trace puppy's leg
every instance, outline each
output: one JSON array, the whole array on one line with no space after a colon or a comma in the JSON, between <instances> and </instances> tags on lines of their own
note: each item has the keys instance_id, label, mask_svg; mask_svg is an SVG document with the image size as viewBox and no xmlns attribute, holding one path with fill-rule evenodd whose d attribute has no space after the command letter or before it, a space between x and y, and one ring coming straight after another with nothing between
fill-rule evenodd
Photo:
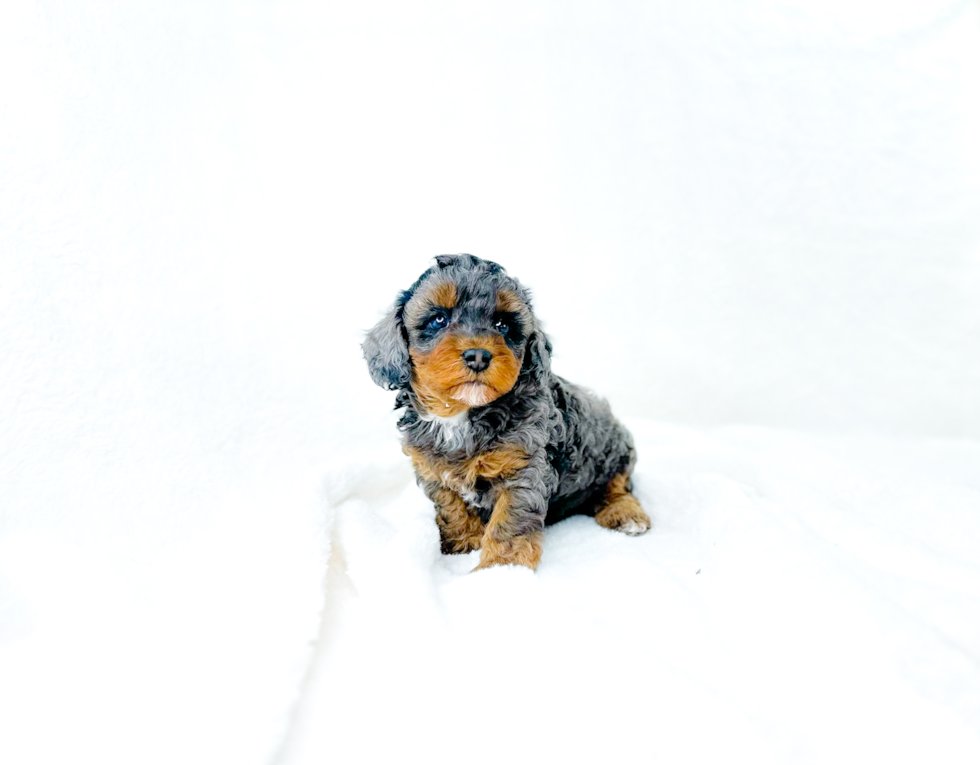
<instances>
[{"instance_id":1,"label":"puppy's leg","mask_svg":"<svg viewBox=\"0 0 980 765\"><path fill-rule=\"evenodd\" d=\"M596 514L595 519L601 526L631 535L639 535L645 533L651 527L651 520L628 489L628 475L624 473L616 476L609 483L604 502Z\"/></svg>"},{"instance_id":2,"label":"puppy's leg","mask_svg":"<svg viewBox=\"0 0 980 765\"><path fill-rule=\"evenodd\" d=\"M436 508L436 521L440 531L442 554L464 553L480 548L485 529L484 525L478 516L470 513L461 497L449 489L439 488L432 491L431 496Z\"/></svg>"},{"instance_id":3,"label":"puppy's leg","mask_svg":"<svg viewBox=\"0 0 980 765\"><path fill-rule=\"evenodd\" d=\"M482 540L481 562L474 570L500 565L516 564L536 569L541 557L542 547L542 531L544 523L544 513L522 508L521 494L510 489L504 489L499 494Z\"/></svg>"}]
</instances>

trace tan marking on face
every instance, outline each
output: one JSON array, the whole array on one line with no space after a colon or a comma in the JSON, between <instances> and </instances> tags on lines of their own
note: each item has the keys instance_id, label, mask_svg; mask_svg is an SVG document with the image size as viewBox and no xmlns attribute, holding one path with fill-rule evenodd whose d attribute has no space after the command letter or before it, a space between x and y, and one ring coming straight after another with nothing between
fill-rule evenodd
<instances>
[{"instance_id":1,"label":"tan marking on face","mask_svg":"<svg viewBox=\"0 0 980 765\"><path fill-rule=\"evenodd\" d=\"M457 290L454 282L449 281L438 284L434 287L428 297L432 304L438 306L450 309L455 307L457 300Z\"/></svg>"},{"instance_id":2,"label":"tan marking on face","mask_svg":"<svg viewBox=\"0 0 980 765\"><path fill-rule=\"evenodd\" d=\"M486 405L508 392L516 383L520 370L520 362L501 336L466 337L457 335L446 335L428 354L415 349L410 350L413 366L411 385L421 403L429 413L445 417L454 415L473 407ZM461 354L473 348L488 350L492 355L492 361L485 371L477 373L466 367Z\"/></svg>"},{"instance_id":3,"label":"tan marking on face","mask_svg":"<svg viewBox=\"0 0 980 765\"><path fill-rule=\"evenodd\" d=\"M454 308L458 299L457 287L454 281L444 278L433 277L425 282L412 297L405 307L404 320L408 326L415 327L430 310L434 306L450 309Z\"/></svg>"},{"instance_id":4,"label":"tan marking on face","mask_svg":"<svg viewBox=\"0 0 980 765\"><path fill-rule=\"evenodd\" d=\"M508 290L499 290L497 294L497 302L496 307L498 311L502 311L518 313L522 313L525 307L524 304L516 294Z\"/></svg>"}]
</instances>

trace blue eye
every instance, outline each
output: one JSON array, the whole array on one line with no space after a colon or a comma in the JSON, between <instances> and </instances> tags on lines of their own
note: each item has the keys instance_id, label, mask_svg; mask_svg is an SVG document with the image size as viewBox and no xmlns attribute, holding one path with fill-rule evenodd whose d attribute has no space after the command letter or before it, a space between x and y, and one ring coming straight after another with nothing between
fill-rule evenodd
<instances>
[{"instance_id":1,"label":"blue eye","mask_svg":"<svg viewBox=\"0 0 980 765\"><path fill-rule=\"evenodd\" d=\"M445 327L448 322L447 316L440 314L427 321L426 328L432 330L437 330Z\"/></svg>"},{"instance_id":2,"label":"blue eye","mask_svg":"<svg viewBox=\"0 0 980 765\"><path fill-rule=\"evenodd\" d=\"M510 327L506 322L502 320L498 320L494 325L497 330L502 334L506 334Z\"/></svg>"}]
</instances>

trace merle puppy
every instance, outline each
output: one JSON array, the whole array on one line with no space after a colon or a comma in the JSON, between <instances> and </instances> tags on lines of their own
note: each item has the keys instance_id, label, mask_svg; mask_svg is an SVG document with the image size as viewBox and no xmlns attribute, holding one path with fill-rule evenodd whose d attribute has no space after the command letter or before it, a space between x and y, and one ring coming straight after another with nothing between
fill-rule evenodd
<instances>
[{"instance_id":1,"label":"merle puppy","mask_svg":"<svg viewBox=\"0 0 980 765\"><path fill-rule=\"evenodd\" d=\"M362 348L373 380L380 386L398 391L395 409L404 409L398 427L404 433L403 450L412 458L418 482L434 504L444 553L460 553L481 548L480 568L517 563L535 569L541 557L542 527L577 513L592 515L601 526L634 535L648 531L651 521L630 492L635 452L630 434L613 417L606 403L550 372L550 344L532 311L529 292L499 265L468 255L442 255L409 289L401 293L389 313L368 334Z\"/></svg>"}]
</instances>

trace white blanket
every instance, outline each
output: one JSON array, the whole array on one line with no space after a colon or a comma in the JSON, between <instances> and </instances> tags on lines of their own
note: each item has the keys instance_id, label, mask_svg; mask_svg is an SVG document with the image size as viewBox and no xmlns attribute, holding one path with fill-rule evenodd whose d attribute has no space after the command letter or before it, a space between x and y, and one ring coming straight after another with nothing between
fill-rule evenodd
<instances>
[{"instance_id":1,"label":"white blanket","mask_svg":"<svg viewBox=\"0 0 980 765\"><path fill-rule=\"evenodd\" d=\"M272 760L288 727L290 712L305 672L323 601L322 584L328 550L324 548L322 500L315 478L281 472L228 494L220 511L192 499L182 509L196 509L202 517L196 523L179 522L166 534L146 536L146 521L134 520L135 530L95 528L79 535L50 529L12 532L0 536L0 762L16 765L48 765L61 762L140 763L263 763Z\"/></svg>"},{"instance_id":2,"label":"white blanket","mask_svg":"<svg viewBox=\"0 0 980 765\"><path fill-rule=\"evenodd\" d=\"M386 445L384 459L349 466L330 499L334 513L332 562L327 584L329 604L310 681L283 762L683 762L978 762L980 755L980 443L823 438L749 427L701 431L634 420L640 458L635 490L655 522L651 533L636 539L606 530L580 516L548 528L539 571L508 567L470 573L479 555L441 556L430 504L415 485L407 459Z\"/></svg>"}]
</instances>

